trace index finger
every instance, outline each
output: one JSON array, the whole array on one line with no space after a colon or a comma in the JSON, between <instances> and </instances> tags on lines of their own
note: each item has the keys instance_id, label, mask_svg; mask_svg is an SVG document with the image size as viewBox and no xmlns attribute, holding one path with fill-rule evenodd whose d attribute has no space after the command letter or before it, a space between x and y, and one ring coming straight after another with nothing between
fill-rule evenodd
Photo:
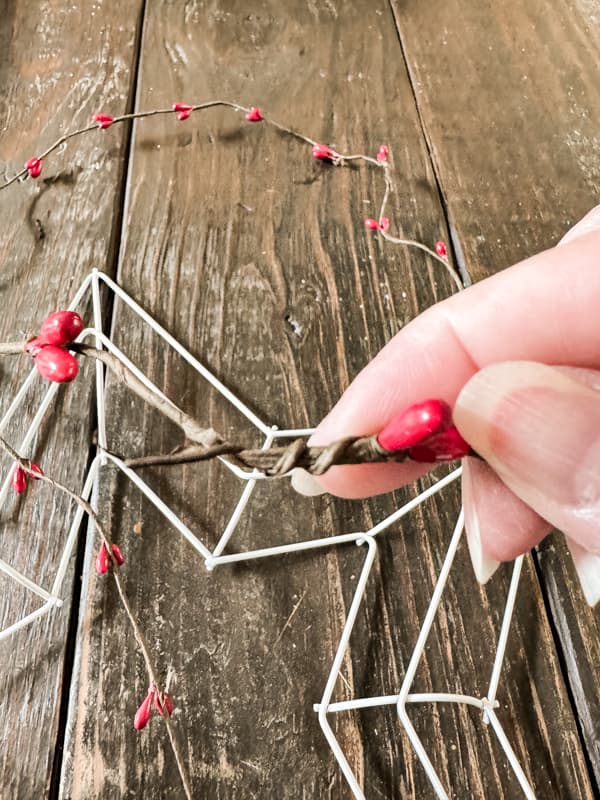
<instances>
[{"instance_id":1,"label":"index finger","mask_svg":"<svg viewBox=\"0 0 600 800\"><path fill-rule=\"evenodd\" d=\"M393 416L412 403L431 397L443 398L452 406L462 387L475 372L489 363L513 360L537 361L548 364L600 368L600 348L598 344L598 315L600 308L600 231L593 231L571 242L532 257L430 308L410 323L392 339L357 377L311 438L311 444L326 444L340 438L378 433ZM318 480L327 491L343 497L364 497L391 490L411 481L428 470L420 464L373 464L332 468Z\"/></svg>"}]
</instances>

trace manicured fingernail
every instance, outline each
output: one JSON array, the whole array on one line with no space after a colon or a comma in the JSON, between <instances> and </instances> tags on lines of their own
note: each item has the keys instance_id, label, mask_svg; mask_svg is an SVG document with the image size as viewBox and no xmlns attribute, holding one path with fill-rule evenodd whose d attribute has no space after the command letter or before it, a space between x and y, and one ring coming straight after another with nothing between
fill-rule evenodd
<instances>
[{"instance_id":1,"label":"manicured fingernail","mask_svg":"<svg viewBox=\"0 0 600 800\"><path fill-rule=\"evenodd\" d=\"M479 503L475 491L473 470L477 469L477 465L471 465L468 458L463 465L462 486L463 504L465 515L465 525L468 547L475 575L479 583L483 585L491 578L499 566L500 562L484 554L482 546L481 527L479 515Z\"/></svg>"},{"instance_id":2,"label":"manicured fingernail","mask_svg":"<svg viewBox=\"0 0 600 800\"><path fill-rule=\"evenodd\" d=\"M292 471L291 480L291 484L295 491L302 495L309 496L317 496L325 493L326 490L322 487L318 480L305 470L301 468L296 468Z\"/></svg>"},{"instance_id":3,"label":"manicured fingernail","mask_svg":"<svg viewBox=\"0 0 600 800\"><path fill-rule=\"evenodd\" d=\"M566 539L571 553L576 571L587 603L592 607L596 605L600 599L600 556L589 552L572 540Z\"/></svg>"},{"instance_id":4,"label":"manicured fingernail","mask_svg":"<svg viewBox=\"0 0 600 800\"><path fill-rule=\"evenodd\" d=\"M454 420L463 435L486 460L512 490L543 517L582 543L592 538L600 523L600 396L590 388L574 381L559 371L541 364L526 362L512 362L492 365L482 370L468 382L458 398L454 411Z\"/></svg>"}]
</instances>

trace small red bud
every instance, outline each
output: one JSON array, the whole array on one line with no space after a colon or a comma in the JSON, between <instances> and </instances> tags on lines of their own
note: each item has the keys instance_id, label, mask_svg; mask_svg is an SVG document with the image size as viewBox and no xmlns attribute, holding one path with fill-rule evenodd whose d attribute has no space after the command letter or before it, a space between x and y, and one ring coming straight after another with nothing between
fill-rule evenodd
<instances>
[{"instance_id":1,"label":"small red bud","mask_svg":"<svg viewBox=\"0 0 600 800\"><path fill-rule=\"evenodd\" d=\"M78 366L77 361L71 353L60 347L53 345L48 345L42 347L35 357L35 363L39 373L46 379L59 383L72 381L77 376L78 370Z\"/></svg>"},{"instance_id":2,"label":"small red bud","mask_svg":"<svg viewBox=\"0 0 600 800\"><path fill-rule=\"evenodd\" d=\"M173 110L178 113L177 115L179 120L182 121L188 119L193 109L193 106L184 103L178 102L173 104Z\"/></svg>"},{"instance_id":3,"label":"small red bud","mask_svg":"<svg viewBox=\"0 0 600 800\"><path fill-rule=\"evenodd\" d=\"M110 558L105 543L103 542L99 550L96 558L95 565L96 570L99 575L104 575L108 571L110 564Z\"/></svg>"},{"instance_id":4,"label":"small red bud","mask_svg":"<svg viewBox=\"0 0 600 800\"><path fill-rule=\"evenodd\" d=\"M43 470L35 463L31 461L30 466L31 472L27 476L34 480L39 480L39 476L43 476L44 474Z\"/></svg>"},{"instance_id":5,"label":"small red bud","mask_svg":"<svg viewBox=\"0 0 600 800\"><path fill-rule=\"evenodd\" d=\"M12 486L15 492L19 494L24 492L27 487L27 476L24 470L20 465L16 464L13 470L11 481Z\"/></svg>"},{"instance_id":6,"label":"small red bud","mask_svg":"<svg viewBox=\"0 0 600 800\"><path fill-rule=\"evenodd\" d=\"M75 340L84 327L83 319L75 312L66 310L62 310L51 313L41 324L38 336L38 340L41 344L62 345L70 343Z\"/></svg>"},{"instance_id":7,"label":"small red bud","mask_svg":"<svg viewBox=\"0 0 600 800\"><path fill-rule=\"evenodd\" d=\"M105 129L109 127L113 124L114 120L112 116L105 114L101 113L97 113L93 115L93 120L96 121L101 129Z\"/></svg>"},{"instance_id":8,"label":"small red bud","mask_svg":"<svg viewBox=\"0 0 600 800\"><path fill-rule=\"evenodd\" d=\"M446 244L442 241L437 241L435 247L435 252L439 257L447 260L448 256L448 252Z\"/></svg>"},{"instance_id":9,"label":"small red bud","mask_svg":"<svg viewBox=\"0 0 600 800\"><path fill-rule=\"evenodd\" d=\"M391 451L405 449L429 439L432 435L446 430L451 425L451 409L445 401L437 399L431 399L411 405L393 418L385 427L377 437L377 441L382 448Z\"/></svg>"},{"instance_id":10,"label":"small red bud","mask_svg":"<svg viewBox=\"0 0 600 800\"><path fill-rule=\"evenodd\" d=\"M312 156L317 159L333 161L340 157L338 155L334 150L323 144L317 144L312 147Z\"/></svg>"},{"instance_id":11,"label":"small red bud","mask_svg":"<svg viewBox=\"0 0 600 800\"><path fill-rule=\"evenodd\" d=\"M146 697L139 707L134 718L134 728L137 730L142 730L147 724L151 716L152 708L152 704L156 695L156 691L152 688Z\"/></svg>"},{"instance_id":12,"label":"small red bud","mask_svg":"<svg viewBox=\"0 0 600 800\"><path fill-rule=\"evenodd\" d=\"M245 114L245 119L250 122L258 122L263 120L263 116L260 108L256 106L251 106L250 111Z\"/></svg>"},{"instance_id":13,"label":"small red bud","mask_svg":"<svg viewBox=\"0 0 600 800\"><path fill-rule=\"evenodd\" d=\"M420 444L414 446L409 449L409 457L414 461L424 463L431 463L451 461L462 458L472 452L472 448L462 437L455 426L451 426L446 430L429 438Z\"/></svg>"},{"instance_id":14,"label":"small red bud","mask_svg":"<svg viewBox=\"0 0 600 800\"><path fill-rule=\"evenodd\" d=\"M41 173L43 164L42 159L36 157L32 157L24 165L27 170L31 178L37 178Z\"/></svg>"},{"instance_id":15,"label":"small red bud","mask_svg":"<svg viewBox=\"0 0 600 800\"><path fill-rule=\"evenodd\" d=\"M388 148L385 144L381 144L378 150L377 157L376 157L378 162L383 162L387 161L389 152Z\"/></svg>"},{"instance_id":16,"label":"small red bud","mask_svg":"<svg viewBox=\"0 0 600 800\"><path fill-rule=\"evenodd\" d=\"M155 692L154 700L154 704L157 711L162 717L165 710L169 717L172 716L173 710L173 703L171 698L168 692L164 692L163 697L164 705L164 709L161 703L157 692Z\"/></svg>"},{"instance_id":17,"label":"small red bud","mask_svg":"<svg viewBox=\"0 0 600 800\"><path fill-rule=\"evenodd\" d=\"M373 218L369 218L365 219L365 226L369 229L374 230L387 231L390 225L390 220L386 217L382 217L379 222Z\"/></svg>"},{"instance_id":18,"label":"small red bud","mask_svg":"<svg viewBox=\"0 0 600 800\"><path fill-rule=\"evenodd\" d=\"M112 553L115 560L118 566L124 565L125 559L121 550L117 544L113 543L111 546Z\"/></svg>"}]
</instances>

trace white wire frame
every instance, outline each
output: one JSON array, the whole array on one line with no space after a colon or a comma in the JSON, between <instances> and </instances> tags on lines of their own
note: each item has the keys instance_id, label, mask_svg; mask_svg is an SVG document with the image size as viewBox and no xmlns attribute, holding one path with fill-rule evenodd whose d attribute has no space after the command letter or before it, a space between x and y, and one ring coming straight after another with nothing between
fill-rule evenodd
<instances>
[{"instance_id":1,"label":"white wire frame","mask_svg":"<svg viewBox=\"0 0 600 800\"><path fill-rule=\"evenodd\" d=\"M440 604L463 532L464 516L461 511L403 681L396 694L333 702L332 698L352 632L361 608L377 552L377 537L391 528L396 522L460 477L461 467L454 470L367 531L358 531L233 553L225 551L251 498L257 482L265 477L260 472L242 469L224 459L219 460L244 484L238 503L212 551L147 484L137 473L108 451L106 431L105 376L102 364L96 361L95 374L99 449L87 472L81 494L95 506L98 498L102 467L110 463L140 490L148 500L186 540L204 561L207 570L233 563L352 544L365 548L365 558L320 703L314 706L320 726L354 797L363 800L365 795L329 723L328 715L338 712L395 705L400 726L404 729L437 797L446 800L449 796L408 716L407 706L411 704L457 703L479 708L484 723L490 724L527 800L534 800L535 794L497 716L497 695L519 583L523 556L515 561L486 697L441 692L411 693L411 688ZM82 284L68 308L76 309L91 291L94 325L80 333L78 341L93 338L96 347L108 350L134 373L149 391L169 402L162 392L103 332L101 285L105 285L244 417L264 438L263 449L267 449L277 440L309 435L313 428L281 429L267 423L258 416L106 274L94 269ZM47 590L0 558L0 571L44 602L40 607L0 631L0 639L5 639L63 604L60 594L85 512L76 506L51 588ZM30 424L16 450L25 455L35 438L47 410L56 397L60 385L52 384L46 391ZM0 435L21 407L38 375L34 367L0 420ZM12 464L0 487L0 509L4 506L10 486Z\"/></svg>"}]
</instances>

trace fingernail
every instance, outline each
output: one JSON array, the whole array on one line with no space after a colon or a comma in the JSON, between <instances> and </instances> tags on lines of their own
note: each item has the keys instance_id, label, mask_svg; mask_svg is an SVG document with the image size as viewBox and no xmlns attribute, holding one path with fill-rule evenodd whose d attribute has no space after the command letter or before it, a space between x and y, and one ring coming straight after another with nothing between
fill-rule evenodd
<instances>
[{"instance_id":1,"label":"fingernail","mask_svg":"<svg viewBox=\"0 0 600 800\"><path fill-rule=\"evenodd\" d=\"M594 208L564 235L558 244L563 245L590 232L600 230L600 204Z\"/></svg>"},{"instance_id":2,"label":"fingernail","mask_svg":"<svg viewBox=\"0 0 600 800\"><path fill-rule=\"evenodd\" d=\"M459 396L454 411L454 420L461 433L488 462L510 488L543 517L584 543L600 523L600 397L597 392L571 379L559 371L541 364L526 362L512 362L492 365L483 369L468 382Z\"/></svg>"},{"instance_id":3,"label":"fingernail","mask_svg":"<svg viewBox=\"0 0 600 800\"><path fill-rule=\"evenodd\" d=\"M465 516L465 525L468 548L472 564L477 581L483 585L490 579L497 569L500 562L484 554L482 544L481 527L479 513L479 504L475 489L474 473L477 469L477 464L471 464L469 458L463 463L462 486L463 505Z\"/></svg>"},{"instance_id":4,"label":"fingernail","mask_svg":"<svg viewBox=\"0 0 600 800\"><path fill-rule=\"evenodd\" d=\"M325 493L326 490L320 484L317 479L305 470L301 468L296 468L292 471L291 480L291 484L295 491L304 496L317 496Z\"/></svg>"},{"instance_id":5,"label":"fingernail","mask_svg":"<svg viewBox=\"0 0 600 800\"><path fill-rule=\"evenodd\" d=\"M593 554L586 550L573 540L567 538L567 543L572 556L575 568L587 603L592 607L596 605L600 599L600 556Z\"/></svg>"}]
</instances>

